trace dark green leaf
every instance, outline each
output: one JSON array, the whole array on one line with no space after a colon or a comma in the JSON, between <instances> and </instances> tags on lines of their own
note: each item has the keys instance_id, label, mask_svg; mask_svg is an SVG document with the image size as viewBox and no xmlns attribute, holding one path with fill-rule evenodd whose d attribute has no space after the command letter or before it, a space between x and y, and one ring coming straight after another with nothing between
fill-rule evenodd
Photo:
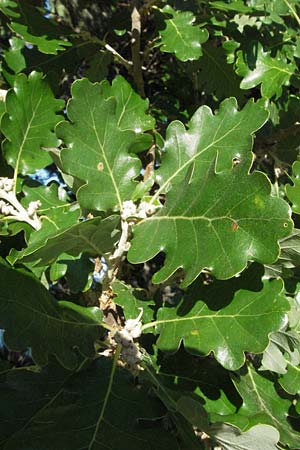
<instances>
[{"instance_id":1,"label":"dark green leaf","mask_svg":"<svg viewBox=\"0 0 300 450\"><path fill-rule=\"evenodd\" d=\"M111 216L106 218L98 217L75 224L69 227L65 227L61 229L55 230L51 234L47 233L47 239L42 233L42 229L38 240L36 239L34 243L29 242L28 247L22 251L18 259L25 262L38 261L38 265L45 265L53 262L63 253L67 253L73 256L77 256L84 251L92 256L100 256L113 250L114 244L118 238L118 233L116 229L119 222L119 216Z\"/></svg>"},{"instance_id":2,"label":"dark green leaf","mask_svg":"<svg viewBox=\"0 0 300 450\"><path fill-rule=\"evenodd\" d=\"M283 286L281 281L277 280L272 282L265 282L263 289L259 292L254 292L241 290L237 292L229 305L219 310L211 310L200 298L191 309L184 301L176 308L163 307L158 311L157 320L154 324L160 334L157 344L161 350L169 352L177 351L182 340L185 347L189 352L197 354L208 355L212 350L219 363L229 370L236 370L244 364L245 360L244 352L262 353L268 345L268 334L279 329L286 321L286 313L289 309L289 303L282 293ZM150 324L145 326L146 329Z\"/></svg>"},{"instance_id":3,"label":"dark green leaf","mask_svg":"<svg viewBox=\"0 0 300 450\"><path fill-rule=\"evenodd\" d=\"M100 308L86 308L67 302L57 302L41 284L33 277L25 272L1 266L0 277L1 292L0 301L0 328L5 329L5 343L11 350L18 351L22 350L28 346L32 348L33 358L38 365L46 365L50 355L54 355L61 364L70 369L74 369L79 364L82 357L93 358L95 354L94 342L99 335L99 329L102 318L102 314ZM80 351L81 359L75 351L75 347Z\"/></svg>"},{"instance_id":4,"label":"dark green leaf","mask_svg":"<svg viewBox=\"0 0 300 450\"><path fill-rule=\"evenodd\" d=\"M100 210L105 210L117 207L122 210L122 202L130 197L135 188L136 184L133 180L138 176L141 166L139 159L129 155L130 148L135 142L137 134L154 122L144 114L147 104L136 95L124 79L118 77L111 89L107 83L92 84L86 79L75 82L72 88L73 98L68 105L68 116L72 123L64 122L58 126L58 134L64 141L68 148L62 151L62 167L64 171L86 182L78 191L77 196L82 207Z\"/></svg>"},{"instance_id":5,"label":"dark green leaf","mask_svg":"<svg viewBox=\"0 0 300 450\"><path fill-rule=\"evenodd\" d=\"M58 51L63 50L67 46L72 44L65 39L61 39L61 34L63 34L63 28L59 26L59 24L44 17L38 9L28 3L21 0L17 0L16 2L18 6L17 10L18 16L14 15L14 20L9 23L10 28L17 34L21 36L27 42L37 46L42 53L51 54L57 54Z\"/></svg>"},{"instance_id":6,"label":"dark green leaf","mask_svg":"<svg viewBox=\"0 0 300 450\"><path fill-rule=\"evenodd\" d=\"M286 192L289 199L292 203L292 209L294 213L300 214L300 161L295 161L293 165L293 172L294 176L292 180L294 184L295 185L291 186L287 184L286 187Z\"/></svg>"},{"instance_id":7,"label":"dark green leaf","mask_svg":"<svg viewBox=\"0 0 300 450\"><path fill-rule=\"evenodd\" d=\"M102 450L106 449L121 450L164 450L169 449L182 450L175 436L164 427L167 411L158 399L154 397L146 386L136 385L128 372L118 367L113 377L111 360L102 356L89 368L77 373L64 372L58 368L44 369L41 373L13 371L7 376L6 382L2 384L0 414L1 419L0 423L2 450L26 450L35 448L41 450L64 450L70 448L74 450Z\"/></svg>"}]
</instances>

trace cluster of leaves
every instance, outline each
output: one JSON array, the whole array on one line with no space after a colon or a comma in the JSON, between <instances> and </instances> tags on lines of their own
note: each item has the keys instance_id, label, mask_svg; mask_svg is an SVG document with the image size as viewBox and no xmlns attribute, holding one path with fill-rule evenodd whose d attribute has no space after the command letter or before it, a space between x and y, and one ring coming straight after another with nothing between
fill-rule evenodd
<instances>
[{"instance_id":1,"label":"cluster of leaves","mask_svg":"<svg viewBox=\"0 0 300 450\"><path fill-rule=\"evenodd\" d=\"M0 160L0 322L5 348L0 351L0 450L110 449L115 450L165 449L196 450L218 446L226 450L274 450L278 448L300 449L300 92L300 10L297 0L151 1L0 0L1 77L0 126L2 145Z\"/></svg>"}]
</instances>

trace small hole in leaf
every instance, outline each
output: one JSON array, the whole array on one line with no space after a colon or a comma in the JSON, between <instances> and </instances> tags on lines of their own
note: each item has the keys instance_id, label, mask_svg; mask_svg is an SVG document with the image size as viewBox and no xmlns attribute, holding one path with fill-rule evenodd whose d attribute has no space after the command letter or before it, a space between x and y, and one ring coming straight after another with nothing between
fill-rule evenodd
<instances>
[{"instance_id":1,"label":"small hole in leaf","mask_svg":"<svg viewBox=\"0 0 300 450\"><path fill-rule=\"evenodd\" d=\"M285 222L283 225L285 229L286 228L288 227L288 223Z\"/></svg>"},{"instance_id":2,"label":"small hole in leaf","mask_svg":"<svg viewBox=\"0 0 300 450\"><path fill-rule=\"evenodd\" d=\"M97 166L97 168L99 171L103 171L104 167L104 166L102 162L99 162Z\"/></svg>"}]
</instances>

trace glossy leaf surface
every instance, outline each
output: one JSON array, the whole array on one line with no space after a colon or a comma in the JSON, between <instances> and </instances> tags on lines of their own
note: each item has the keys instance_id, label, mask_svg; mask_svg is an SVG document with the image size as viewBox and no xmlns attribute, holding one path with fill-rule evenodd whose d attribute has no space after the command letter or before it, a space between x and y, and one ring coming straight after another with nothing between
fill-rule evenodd
<instances>
[{"instance_id":1,"label":"glossy leaf surface","mask_svg":"<svg viewBox=\"0 0 300 450\"><path fill-rule=\"evenodd\" d=\"M282 294L282 281L266 282L261 292L238 291L229 305L219 310L211 310L200 298L191 309L184 301L177 309L165 307L160 309L155 324L160 335L157 344L160 350L176 352L182 340L186 349L191 353L206 355L213 351L216 359L228 370L236 370L244 364L245 359L244 352L262 353L268 344L268 334L272 331L279 329L286 321L286 313L289 309L289 303Z\"/></svg>"},{"instance_id":2,"label":"glossy leaf surface","mask_svg":"<svg viewBox=\"0 0 300 450\"><path fill-rule=\"evenodd\" d=\"M280 199L271 197L269 182L262 173L246 174L242 165L237 165L232 171L216 173L213 167L209 168L204 179L197 180L193 171L194 181L186 179L179 185L175 186L168 194L166 203L158 214L142 221L134 228L134 238L128 255L131 262L136 263L149 260L161 251L165 252L166 258L163 268L153 276L153 282L159 283L167 279L179 268L183 268L186 274L182 286L188 286L205 267L220 279L230 278L245 268L249 260L270 263L275 261L279 254L278 240L289 234L292 228L287 204ZM263 230L268 230L267 236Z\"/></svg>"},{"instance_id":3,"label":"glossy leaf surface","mask_svg":"<svg viewBox=\"0 0 300 450\"><path fill-rule=\"evenodd\" d=\"M243 77L240 85L241 89L249 89L257 86L261 84L261 93L263 97L270 98L274 96L279 97L282 92L282 86L289 81L295 70L295 65L291 63L288 64L279 57L273 58L269 53L265 52L261 46L258 51L255 68L254 69L250 69L245 61L241 52L239 52L239 56L237 62L237 74Z\"/></svg>"}]
</instances>

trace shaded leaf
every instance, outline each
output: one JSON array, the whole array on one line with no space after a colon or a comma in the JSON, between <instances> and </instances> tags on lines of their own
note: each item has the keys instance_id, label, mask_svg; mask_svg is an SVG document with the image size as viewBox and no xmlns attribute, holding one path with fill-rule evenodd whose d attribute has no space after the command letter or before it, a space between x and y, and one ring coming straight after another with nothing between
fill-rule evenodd
<instances>
[{"instance_id":1,"label":"shaded leaf","mask_svg":"<svg viewBox=\"0 0 300 450\"><path fill-rule=\"evenodd\" d=\"M198 65L200 70L198 76L199 83L204 87L206 93L215 94L218 99L222 100L227 97L234 96L241 100L244 96L245 92L240 90L240 80L234 71L233 65L226 62L226 53L222 47L215 47L212 43L208 42L205 46L202 47L203 55L199 61Z\"/></svg>"},{"instance_id":2,"label":"shaded leaf","mask_svg":"<svg viewBox=\"0 0 300 450\"><path fill-rule=\"evenodd\" d=\"M243 78L240 85L241 89L251 89L261 84L261 93L263 97L271 98L275 95L277 99L282 94L282 86L288 82L295 71L296 67L294 63L288 63L284 61L280 55L274 58L267 52L264 52L263 48L260 46L257 51L255 68L251 69L248 65L242 52L238 51L238 58L236 64L237 68L236 73Z\"/></svg>"},{"instance_id":3,"label":"shaded leaf","mask_svg":"<svg viewBox=\"0 0 300 450\"><path fill-rule=\"evenodd\" d=\"M21 252L18 259L23 262L38 261L38 265L45 265L53 262L63 253L67 253L73 256L77 256L84 251L92 256L100 256L113 250L114 244L118 238L118 233L116 229L119 222L119 216L111 216L106 218L98 217L75 224L71 226L56 230L50 234L47 233L47 238L41 233L38 240L33 243L29 242L28 247Z\"/></svg>"},{"instance_id":4,"label":"shaded leaf","mask_svg":"<svg viewBox=\"0 0 300 450\"><path fill-rule=\"evenodd\" d=\"M40 52L48 54L57 54L57 52L72 44L65 39L61 39L61 34L64 30L62 26L55 22L45 18L38 9L28 3L21 0L16 1L18 7L16 10L18 15L14 14L14 19L9 22L9 26L13 31L24 39L24 41L37 46ZM10 16L12 16L11 11L7 11Z\"/></svg>"},{"instance_id":5,"label":"shaded leaf","mask_svg":"<svg viewBox=\"0 0 300 450\"><path fill-rule=\"evenodd\" d=\"M70 291L75 293L88 290L92 283L92 273L95 265L91 262L90 257L86 254L82 254L77 257L72 256L67 254L61 254L57 262L51 265L49 275L51 281L57 281L60 277L65 277L68 287Z\"/></svg>"},{"instance_id":6,"label":"shaded leaf","mask_svg":"<svg viewBox=\"0 0 300 450\"><path fill-rule=\"evenodd\" d=\"M235 385L240 394L243 399L243 403L236 414L231 416L224 416L222 420L236 425L244 431L258 424L267 424L276 428L280 434L280 442L295 449L299 447L300 416L296 415L292 426L290 423L289 413L292 401L281 397L275 387L273 381L257 373L253 368L249 366L246 373L241 374L237 380L233 379Z\"/></svg>"},{"instance_id":7,"label":"shaded leaf","mask_svg":"<svg viewBox=\"0 0 300 450\"><path fill-rule=\"evenodd\" d=\"M279 382L283 389L290 394L294 395L298 394L299 396L300 392L300 364L297 365L291 364L288 360L287 365L287 370L285 374L279 379Z\"/></svg>"},{"instance_id":8,"label":"shaded leaf","mask_svg":"<svg viewBox=\"0 0 300 450\"><path fill-rule=\"evenodd\" d=\"M58 134L69 148L62 150L61 157L63 171L86 182L77 192L77 198L83 208L89 208L99 210L105 210L117 207L121 210L123 201L130 198L137 184L133 180L140 172L141 164L139 159L129 155L130 148L135 142L136 134L133 130L137 127L145 126L144 120L139 118L141 109L145 110L146 104L137 96L128 92L128 83L122 79L117 80L118 96L114 96L113 92L114 88L108 89L107 83L91 84L88 80L84 79L75 82L72 87L72 98L68 106L68 116L72 123L62 122L57 128ZM129 129L126 117L128 104L132 110L132 128Z\"/></svg>"},{"instance_id":9,"label":"shaded leaf","mask_svg":"<svg viewBox=\"0 0 300 450\"><path fill-rule=\"evenodd\" d=\"M186 11L176 11L168 5L161 11L172 16L172 18L165 20L166 27L164 30L160 31L161 51L165 52L174 53L179 60L184 61L197 59L202 55L201 44L207 41L209 36L208 31L202 28L198 25L193 25L196 19L192 12Z\"/></svg>"},{"instance_id":10,"label":"shaded leaf","mask_svg":"<svg viewBox=\"0 0 300 450\"><path fill-rule=\"evenodd\" d=\"M28 78L22 73L16 77L14 88L8 91L6 98L6 109L7 113L2 117L1 124L1 130L6 138L3 144L4 155L7 161L15 170L15 180L18 173L25 174L34 172L37 169L44 167L52 162L50 155L45 151L40 148L45 147L54 147L58 145L58 141L53 132L54 127L62 118L56 114L63 106L63 101L55 99L47 83L42 79L42 75L36 72L32 72Z\"/></svg>"},{"instance_id":11,"label":"shaded leaf","mask_svg":"<svg viewBox=\"0 0 300 450\"><path fill-rule=\"evenodd\" d=\"M132 450L171 449L178 450L182 448L177 441L175 436L164 428L163 417L167 412L161 402L150 393L147 386L135 385L129 372L117 367L113 377L111 360L102 356L88 368L78 373L70 373L54 367L45 369L40 373L11 371L8 375L6 382L1 385L3 394L0 410L1 421L0 425L2 446L3 450L38 448L42 450L65 449L72 447L72 450L88 449L93 450L113 449Z\"/></svg>"},{"instance_id":12,"label":"shaded leaf","mask_svg":"<svg viewBox=\"0 0 300 450\"><path fill-rule=\"evenodd\" d=\"M73 369L80 363L80 359L73 348L78 348L81 355L87 358L93 358L95 353L94 342L99 335L99 329L102 318L102 314L100 308L86 308L67 302L57 302L37 280L26 272L8 268L1 265L0 278L0 285L4 287L0 295L0 328L6 329L4 337L6 345L12 350L19 351L30 346L32 350L32 357L38 365L45 365L48 361L50 355L54 355L60 363L69 369Z\"/></svg>"},{"instance_id":13,"label":"shaded leaf","mask_svg":"<svg viewBox=\"0 0 300 450\"><path fill-rule=\"evenodd\" d=\"M56 207L51 206L49 207L46 206L45 210L38 211L39 214L41 212L40 218L42 223L41 229L37 231L32 231L29 236L26 236L27 247L19 251L12 249L9 258L10 263L14 264L15 261L33 253L41 249L46 245L49 238L61 235L66 230L79 223L77 222L81 214L78 204L72 204L57 200L56 201ZM49 202L51 194L49 191L49 197L46 193L46 189L44 188L45 192L45 196ZM61 248L61 252L64 252L63 248Z\"/></svg>"},{"instance_id":14,"label":"shaded leaf","mask_svg":"<svg viewBox=\"0 0 300 450\"><path fill-rule=\"evenodd\" d=\"M142 290L135 290L131 287L120 281L116 279L111 286L113 291L116 295L114 302L118 305L122 306L126 320L131 319L135 319L139 316L142 310L141 322L145 323L150 322L153 318L154 311L153 310L155 305L154 300L142 299Z\"/></svg>"},{"instance_id":15,"label":"shaded leaf","mask_svg":"<svg viewBox=\"0 0 300 450\"><path fill-rule=\"evenodd\" d=\"M222 309L212 311L200 298L192 308L186 311L184 301L176 308L163 307L158 311L157 320L154 324L159 334L157 345L161 350L169 352L177 351L182 340L185 347L189 352L197 354L208 355L212 350L217 361L229 370L236 370L244 364L245 360L244 352L262 353L268 345L268 334L279 329L286 321L286 313L289 309L289 304L287 300L282 294L283 285L281 281L277 280L272 282L265 282L263 288L259 293L241 290L236 293L231 303ZM143 328L150 327L150 323Z\"/></svg>"},{"instance_id":16,"label":"shaded leaf","mask_svg":"<svg viewBox=\"0 0 300 450\"><path fill-rule=\"evenodd\" d=\"M300 214L300 161L295 161L292 168L294 177L293 176L292 180L294 184L293 186L287 184L286 187L286 193L288 198L292 203L292 209L294 213Z\"/></svg>"}]
</instances>

